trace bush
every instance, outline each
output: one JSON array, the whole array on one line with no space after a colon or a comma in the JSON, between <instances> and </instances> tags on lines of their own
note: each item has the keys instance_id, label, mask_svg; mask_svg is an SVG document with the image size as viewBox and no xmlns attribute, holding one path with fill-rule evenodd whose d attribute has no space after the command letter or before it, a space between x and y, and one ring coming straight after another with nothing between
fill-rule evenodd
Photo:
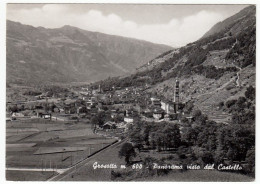
<instances>
[{"instance_id":1,"label":"bush","mask_svg":"<svg viewBox=\"0 0 260 184\"><path fill-rule=\"evenodd\" d=\"M224 102L222 101L223 102L219 102L218 107L222 108L224 106Z\"/></svg>"},{"instance_id":2,"label":"bush","mask_svg":"<svg viewBox=\"0 0 260 184\"><path fill-rule=\"evenodd\" d=\"M179 157L179 159L186 159L188 157L184 154L180 154Z\"/></svg>"},{"instance_id":3,"label":"bush","mask_svg":"<svg viewBox=\"0 0 260 184\"><path fill-rule=\"evenodd\" d=\"M119 151L119 156L120 158L124 157L125 159L126 164L129 164L130 162L131 157L135 157L136 155L136 153L132 144L130 143L124 143Z\"/></svg>"},{"instance_id":4,"label":"bush","mask_svg":"<svg viewBox=\"0 0 260 184\"><path fill-rule=\"evenodd\" d=\"M212 153L208 152L204 152L201 158L205 165L206 164L210 164L214 163L214 159Z\"/></svg>"},{"instance_id":5,"label":"bush","mask_svg":"<svg viewBox=\"0 0 260 184\"><path fill-rule=\"evenodd\" d=\"M111 180L115 180L122 176L123 175L119 172L117 172L113 170L111 172Z\"/></svg>"},{"instance_id":6,"label":"bush","mask_svg":"<svg viewBox=\"0 0 260 184\"><path fill-rule=\"evenodd\" d=\"M249 86L246 91L245 94L246 98L251 99L249 100L254 100L255 98L255 88L251 86Z\"/></svg>"},{"instance_id":7,"label":"bush","mask_svg":"<svg viewBox=\"0 0 260 184\"><path fill-rule=\"evenodd\" d=\"M228 86L227 85L226 90L228 90L228 91L234 88L234 86Z\"/></svg>"},{"instance_id":8,"label":"bush","mask_svg":"<svg viewBox=\"0 0 260 184\"><path fill-rule=\"evenodd\" d=\"M23 94L29 96L37 96L43 94L41 92L35 91L27 91Z\"/></svg>"},{"instance_id":9,"label":"bush","mask_svg":"<svg viewBox=\"0 0 260 184\"><path fill-rule=\"evenodd\" d=\"M192 114L193 117L196 118L202 115L202 112L199 110L194 110Z\"/></svg>"},{"instance_id":10,"label":"bush","mask_svg":"<svg viewBox=\"0 0 260 184\"><path fill-rule=\"evenodd\" d=\"M246 160L248 164L248 167L246 168L248 173L251 173L253 176L255 173L255 151L253 148L252 150L248 150L246 157Z\"/></svg>"},{"instance_id":11,"label":"bush","mask_svg":"<svg viewBox=\"0 0 260 184\"><path fill-rule=\"evenodd\" d=\"M225 103L225 104L227 108L229 108L235 104L237 100L230 100Z\"/></svg>"}]
</instances>

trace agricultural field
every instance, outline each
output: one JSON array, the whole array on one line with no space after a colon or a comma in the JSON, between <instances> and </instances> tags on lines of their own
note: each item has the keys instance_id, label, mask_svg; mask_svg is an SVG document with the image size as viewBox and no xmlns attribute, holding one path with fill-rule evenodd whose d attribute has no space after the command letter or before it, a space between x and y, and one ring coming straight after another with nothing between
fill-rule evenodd
<instances>
[{"instance_id":1,"label":"agricultural field","mask_svg":"<svg viewBox=\"0 0 260 184\"><path fill-rule=\"evenodd\" d=\"M48 179L54 175L56 174L50 171L49 172L33 171L6 171L6 180L17 181L43 181Z\"/></svg>"},{"instance_id":2,"label":"agricultural field","mask_svg":"<svg viewBox=\"0 0 260 184\"><path fill-rule=\"evenodd\" d=\"M116 141L116 138L108 138L99 134L94 134L90 124L86 124L82 122L62 122L39 119L31 119L33 120L21 121L8 121L6 124L6 168L16 168L20 169L23 168L46 169L62 169L67 168L86 158L91 154ZM9 179L13 173L8 171L8 172Z\"/></svg>"}]
</instances>

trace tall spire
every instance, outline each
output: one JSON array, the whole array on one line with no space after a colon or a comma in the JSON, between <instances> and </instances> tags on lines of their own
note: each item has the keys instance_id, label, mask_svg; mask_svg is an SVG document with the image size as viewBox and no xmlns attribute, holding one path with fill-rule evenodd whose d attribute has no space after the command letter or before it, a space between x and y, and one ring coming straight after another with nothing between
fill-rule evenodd
<instances>
[{"instance_id":1,"label":"tall spire","mask_svg":"<svg viewBox=\"0 0 260 184\"><path fill-rule=\"evenodd\" d=\"M176 113L178 111L179 97L179 81L180 80L176 79L174 91L174 97L175 111Z\"/></svg>"}]
</instances>

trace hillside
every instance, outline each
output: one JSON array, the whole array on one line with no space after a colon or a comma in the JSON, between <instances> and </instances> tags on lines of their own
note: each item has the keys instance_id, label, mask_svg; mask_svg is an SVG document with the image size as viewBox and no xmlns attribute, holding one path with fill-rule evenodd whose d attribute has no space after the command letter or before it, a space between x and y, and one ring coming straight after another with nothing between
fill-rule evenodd
<instances>
[{"instance_id":1,"label":"hillside","mask_svg":"<svg viewBox=\"0 0 260 184\"><path fill-rule=\"evenodd\" d=\"M255 87L255 59L256 37L255 32L256 28L255 7L251 5L232 17L212 27L216 31L211 31L205 37L184 47L170 51L164 53L152 60L152 66L149 63L140 68L138 73L123 79L111 79L104 82L103 85L112 85L125 87L130 86L141 86L148 84L150 88L146 90L161 98L172 101L173 97L174 88L176 77L180 82L180 98L183 103L192 101L206 114L212 119L218 122L225 122L230 120L230 115L218 109L218 104L243 95L247 87L251 85ZM218 31L213 27L224 27L224 29L218 29Z\"/></svg>"},{"instance_id":2,"label":"hillside","mask_svg":"<svg viewBox=\"0 0 260 184\"><path fill-rule=\"evenodd\" d=\"M218 23L212 27L209 31L204 34L202 38L205 38L214 34L222 31L232 25L233 28L229 31L232 32L234 35L236 32L240 32L243 29L250 25L250 21L249 20L253 18L254 14L253 16L252 11L255 11L255 6L250 6L246 8L245 8L238 13L230 17L223 21Z\"/></svg>"},{"instance_id":3,"label":"hillside","mask_svg":"<svg viewBox=\"0 0 260 184\"><path fill-rule=\"evenodd\" d=\"M94 32L86 31L75 27L67 26L55 29L48 29L41 27L35 27L7 20L7 82L16 83L30 83L67 82L91 82L114 76L127 75L135 71L136 68L146 63L158 55L172 48L168 46L161 45L139 40L110 35Z\"/></svg>"}]
</instances>

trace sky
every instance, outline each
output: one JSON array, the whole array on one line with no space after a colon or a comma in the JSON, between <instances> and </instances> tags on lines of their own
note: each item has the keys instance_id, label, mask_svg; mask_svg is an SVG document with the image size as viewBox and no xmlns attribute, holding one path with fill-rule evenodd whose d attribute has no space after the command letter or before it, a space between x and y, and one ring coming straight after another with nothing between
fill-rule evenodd
<instances>
[{"instance_id":1,"label":"sky","mask_svg":"<svg viewBox=\"0 0 260 184\"><path fill-rule=\"evenodd\" d=\"M218 22L230 17L244 8L249 5L181 5L127 4L7 4L7 19L36 27L41 26L47 28L58 28L67 25L78 27L86 30L100 32L108 34L134 38L161 44L169 45L173 47L178 47L183 46L200 38L214 25Z\"/></svg>"}]
</instances>

